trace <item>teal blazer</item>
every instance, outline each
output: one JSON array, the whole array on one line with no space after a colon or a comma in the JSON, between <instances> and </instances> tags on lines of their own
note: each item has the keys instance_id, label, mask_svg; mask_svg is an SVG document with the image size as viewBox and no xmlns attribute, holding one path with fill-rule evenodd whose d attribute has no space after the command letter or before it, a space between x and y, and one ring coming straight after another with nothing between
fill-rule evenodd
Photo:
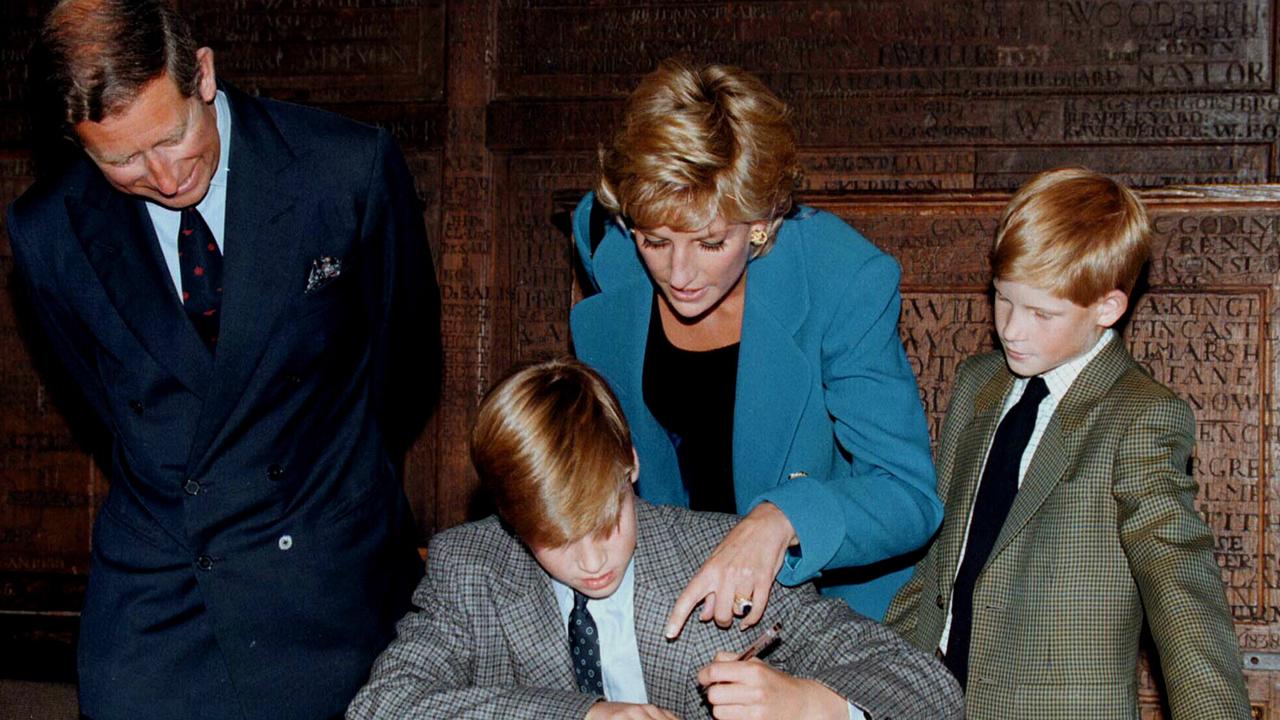
<instances>
[{"instance_id":1,"label":"teal blazer","mask_svg":"<svg viewBox=\"0 0 1280 720\"><path fill-rule=\"evenodd\" d=\"M772 252L749 263L736 388L733 434L733 472L737 510L744 514L765 500L782 509L794 527L801 545L787 557L777 580L791 586L817 577L824 593L838 595L866 616L881 619L895 592L909 578L911 559L898 557L923 547L938 527L942 516L919 391L897 332L900 305L898 264L833 214L802 207L782 224ZM592 194L586 195L574 214L574 238L588 284L598 291L572 308L571 327L576 355L599 371L612 384L630 424L641 465L638 493L650 502L688 506L688 498L671 440L645 404L642 392L643 364L654 289L631 240L615 222L605 221L599 244L592 243ZM596 210L595 237L600 237L601 208Z\"/></svg>"}]
</instances>

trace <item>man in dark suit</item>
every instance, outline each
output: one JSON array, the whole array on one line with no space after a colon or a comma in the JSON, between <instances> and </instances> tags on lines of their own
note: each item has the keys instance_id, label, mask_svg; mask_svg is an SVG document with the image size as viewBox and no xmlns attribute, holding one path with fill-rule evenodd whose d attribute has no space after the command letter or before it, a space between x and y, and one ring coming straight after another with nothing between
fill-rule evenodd
<instances>
[{"instance_id":1,"label":"man in dark suit","mask_svg":"<svg viewBox=\"0 0 1280 720\"><path fill-rule=\"evenodd\" d=\"M663 632L669 608L708 555L737 522L736 516L648 504L634 496L632 486L641 471L621 408L602 377L576 360L554 360L523 368L498 384L481 404L472 436L471 454L484 488L493 499L499 516L445 531L431 541L428 573L413 598L420 611L408 613L398 626L398 636L376 662L369 683L348 708L349 720L423 718L552 718L686 720L711 716L853 720L962 717L959 688L940 663L879 624L853 612L841 599L820 596L810 583L789 589L775 584L761 625L783 624L781 640L764 659L737 659L757 635L697 622L669 642Z\"/></svg>"},{"instance_id":2,"label":"man in dark suit","mask_svg":"<svg viewBox=\"0 0 1280 720\"><path fill-rule=\"evenodd\" d=\"M388 641L422 570L396 459L428 413L439 364L438 296L412 178L387 133L314 110L251 98L216 82L212 50L196 46L184 21L162 0L63 0L45 20L39 50L48 65L44 83L59 99L64 122L85 151L61 176L37 183L9 210L8 227L19 276L50 344L112 440L106 472L112 485L97 517L79 647L81 709L91 718L319 718L339 715Z\"/></svg>"}]
</instances>

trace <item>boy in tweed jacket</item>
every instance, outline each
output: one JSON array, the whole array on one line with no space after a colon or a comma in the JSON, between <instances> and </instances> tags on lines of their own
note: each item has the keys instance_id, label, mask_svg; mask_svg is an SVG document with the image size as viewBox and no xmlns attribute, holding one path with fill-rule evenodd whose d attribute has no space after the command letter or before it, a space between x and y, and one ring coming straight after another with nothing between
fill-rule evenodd
<instances>
[{"instance_id":1,"label":"boy in tweed jacket","mask_svg":"<svg viewBox=\"0 0 1280 720\"><path fill-rule=\"evenodd\" d=\"M761 627L782 623L782 639L764 661L734 659L756 636L697 622L673 642L662 639L667 610L706 556L735 524L733 516L648 505L631 490L639 471L626 421L606 383L588 367L572 360L556 360L522 369L498 384L481 404L472 438L472 459L500 515L449 530L432 539L428 573L413 597L420 610L406 615L397 626L398 636L376 662L369 681L348 710L348 718L681 718L722 717L801 718L960 718L959 688L937 660L903 642L885 627L852 612L842 600L822 598L810 587L774 588Z\"/></svg>"},{"instance_id":2,"label":"boy in tweed jacket","mask_svg":"<svg viewBox=\"0 0 1280 720\"><path fill-rule=\"evenodd\" d=\"M961 682L969 718L1137 718L1136 661L1143 619L1150 625L1174 718L1246 720L1250 712L1235 635L1220 576L1211 553L1213 537L1193 505L1198 486L1185 472L1194 443L1194 420L1188 406L1138 366L1112 327L1127 311L1130 294L1149 253L1147 216L1134 193L1108 178L1075 167L1041 173L1014 195L998 226L992 257L996 333L1003 351L976 356L961 364L936 454L940 495L947 509L939 536L890 607L886 622L918 647L938 654Z\"/></svg>"}]
</instances>

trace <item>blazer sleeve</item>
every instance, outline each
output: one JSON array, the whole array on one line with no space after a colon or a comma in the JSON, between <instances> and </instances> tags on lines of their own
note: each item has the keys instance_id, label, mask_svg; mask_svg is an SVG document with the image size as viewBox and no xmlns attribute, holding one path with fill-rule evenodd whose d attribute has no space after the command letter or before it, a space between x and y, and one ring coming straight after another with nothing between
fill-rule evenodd
<instances>
[{"instance_id":1,"label":"blazer sleeve","mask_svg":"<svg viewBox=\"0 0 1280 720\"><path fill-rule=\"evenodd\" d=\"M43 353L39 345L32 348L34 355L52 354L80 392L79 396L93 409L101 428L110 422L110 408L96 371L96 364L87 351L88 346L83 337L77 330L84 322L64 303L60 291L46 285L52 278L52 269L38 265L41 261L41 254L35 251L27 252L30 241L26 225L20 219L15 205L7 212L7 229L17 271L18 297L27 304L26 309L39 325L48 344L48 353ZM65 387L69 383L51 383Z\"/></svg>"},{"instance_id":2,"label":"blazer sleeve","mask_svg":"<svg viewBox=\"0 0 1280 720\"><path fill-rule=\"evenodd\" d=\"M808 585L797 588L775 587L769 605L778 604L784 628L783 639L767 660L793 676L812 679L826 686L874 718L935 718L939 720L963 718L963 701L959 686L944 666L929 654L910 646L886 627L853 612L842 600L821 597Z\"/></svg>"},{"instance_id":3,"label":"blazer sleeve","mask_svg":"<svg viewBox=\"0 0 1280 720\"><path fill-rule=\"evenodd\" d=\"M813 577L822 569L867 565L913 551L925 544L941 523L942 507L938 499L928 434L917 385L897 331L901 304L898 266L891 257L878 252L851 273L822 341L821 356L824 399L838 445L852 457L849 474L796 478L764 493L752 505L765 500L777 505L792 523L800 542L801 556L788 558L778 577L789 586Z\"/></svg>"},{"instance_id":4,"label":"blazer sleeve","mask_svg":"<svg viewBox=\"0 0 1280 720\"><path fill-rule=\"evenodd\" d=\"M1166 683L1169 703L1174 717L1236 719L1249 717L1250 710L1238 646L1220 575L1212 556L1212 533L1193 507L1198 485L1184 472L1194 444L1194 419L1188 406L1177 397L1166 396L1143 411L1122 437L1116 460L1113 493L1117 502L1120 540L1142 599Z\"/></svg>"},{"instance_id":5,"label":"blazer sleeve","mask_svg":"<svg viewBox=\"0 0 1280 720\"><path fill-rule=\"evenodd\" d=\"M465 719L526 717L582 718L598 697L569 691L516 685L487 686L477 684L478 669L472 649L468 599L477 591L474 579L468 578L465 565L476 554L433 541L429 550L429 570L413 595L414 609L397 623L397 636L375 662L369 680L353 700L345 716L350 720L372 718L433 720L437 718Z\"/></svg>"},{"instance_id":6,"label":"blazer sleeve","mask_svg":"<svg viewBox=\"0 0 1280 720\"><path fill-rule=\"evenodd\" d=\"M442 357L440 330L440 296L424 225L422 209L405 159L387 132L380 129L369 182L361 231L363 241L382 249L381 326L376 343L385 368L377 378L382 420L392 447L397 454L406 450L425 423L440 393Z\"/></svg>"}]
</instances>

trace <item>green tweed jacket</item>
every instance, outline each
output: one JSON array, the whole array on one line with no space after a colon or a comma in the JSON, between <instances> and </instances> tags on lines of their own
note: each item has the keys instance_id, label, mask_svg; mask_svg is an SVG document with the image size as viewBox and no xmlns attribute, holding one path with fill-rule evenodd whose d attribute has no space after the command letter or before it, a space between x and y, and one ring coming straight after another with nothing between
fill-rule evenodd
<instances>
[{"instance_id":1,"label":"green tweed jacket","mask_svg":"<svg viewBox=\"0 0 1280 720\"><path fill-rule=\"evenodd\" d=\"M1198 486L1185 472L1194 443L1194 419L1188 405L1146 374L1117 338L1085 367L1057 408L1035 452L1010 513L976 585L966 710L970 719L1137 718L1136 664L1144 615L1156 644L1173 718L1247 720L1250 714L1240 655L1220 576L1211 553L1212 533L1192 506ZM997 426L1003 400L1014 379L999 352L969 358L960 367L937 451L938 489L947 509L938 537L890 607L885 622L922 650L936 649L942 632L966 527L985 453Z\"/></svg>"}]
</instances>

